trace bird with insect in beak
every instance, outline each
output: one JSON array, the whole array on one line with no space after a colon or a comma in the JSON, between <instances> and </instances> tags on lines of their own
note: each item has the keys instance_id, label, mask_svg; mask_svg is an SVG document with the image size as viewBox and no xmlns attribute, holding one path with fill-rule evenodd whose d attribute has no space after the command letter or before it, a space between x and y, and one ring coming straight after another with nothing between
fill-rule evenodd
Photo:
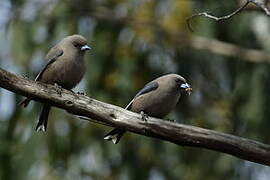
<instances>
[{"instance_id":1,"label":"bird with insect in beak","mask_svg":"<svg viewBox=\"0 0 270 180\"><path fill-rule=\"evenodd\" d=\"M35 81L41 81L39 82L55 85L59 88L64 88L70 90L76 86L80 82L84 75L86 70L84 59L85 52L91 49L87 44L86 40L83 36L75 34L75 35L68 36L61 40L60 42L50 49L45 58L47 61L46 65L43 67L35 79ZM49 104L44 104L36 127L36 131L46 131L48 118L51 107ZM19 104L26 107L33 98L29 97L25 99Z\"/></svg>"},{"instance_id":2,"label":"bird with insect in beak","mask_svg":"<svg viewBox=\"0 0 270 180\"><path fill-rule=\"evenodd\" d=\"M147 118L148 115L158 118L162 118L171 112L174 108L179 100L182 92L186 93L190 95L192 91L191 87L183 77L177 74L167 74L156 79L152 81L145 85L143 89L139 91L131 101L126 107L125 109L129 110L134 112L141 113L143 119ZM126 131L122 129L115 128L103 137L106 140L111 141L115 144L117 144Z\"/></svg>"}]
</instances>

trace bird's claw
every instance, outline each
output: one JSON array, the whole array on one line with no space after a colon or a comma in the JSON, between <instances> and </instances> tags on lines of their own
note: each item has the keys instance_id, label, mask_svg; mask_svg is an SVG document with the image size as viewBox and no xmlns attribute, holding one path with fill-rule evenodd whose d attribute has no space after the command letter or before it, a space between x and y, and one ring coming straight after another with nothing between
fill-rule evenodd
<instances>
[{"instance_id":1,"label":"bird's claw","mask_svg":"<svg viewBox=\"0 0 270 180\"><path fill-rule=\"evenodd\" d=\"M62 92L62 87L56 83L54 83L55 89L56 87L56 91L60 96Z\"/></svg>"},{"instance_id":2,"label":"bird's claw","mask_svg":"<svg viewBox=\"0 0 270 180\"><path fill-rule=\"evenodd\" d=\"M86 93L82 92L77 92L78 95L81 95L86 96Z\"/></svg>"},{"instance_id":3,"label":"bird's claw","mask_svg":"<svg viewBox=\"0 0 270 180\"><path fill-rule=\"evenodd\" d=\"M142 120L146 122L149 117L147 114L142 111L140 112Z\"/></svg>"},{"instance_id":4,"label":"bird's claw","mask_svg":"<svg viewBox=\"0 0 270 180\"><path fill-rule=\"evenodd\" d=\"M22 75L23 78L28 79L29 79L29 76L27 75Z\"/></svg>"},{"instance_id":5,"label":"bird's claw","mask_svg":"<svg viewBox=\"0 0 270 180\"><path fill-rule=\"evenodd\" d=\"M176 120L172 119L168 119L169 122L176 122Z\"/></svg>"}]
</instances>

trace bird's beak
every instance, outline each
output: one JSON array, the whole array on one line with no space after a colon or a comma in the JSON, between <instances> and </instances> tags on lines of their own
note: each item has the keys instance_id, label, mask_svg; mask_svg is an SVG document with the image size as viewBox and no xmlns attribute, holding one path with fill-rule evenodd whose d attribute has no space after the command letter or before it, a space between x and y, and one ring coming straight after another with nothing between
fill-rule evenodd
<instances>
[{"instance_id":1,"label":"bird's beak","mask_svg":"<svg viewBox=\"0 0 270 180\"><path fill-rule=\"evenodd\" d=\"M84 51L91 50L91 47L87 46L89 45L85 45L81 47L81 51Z\"/></svg>"},{"instance_id":2,"label":"bird's beak","mask_svg":"<svg viewBox=\"0 0 270 180\"><path fill-rule=\"evenodd\" d=\"M192 90L191 86L187 83L183 83L185 84L181 84L180 88L185 90L188 95L190 95L192 92Z\"/></svg>"}]
</instances>

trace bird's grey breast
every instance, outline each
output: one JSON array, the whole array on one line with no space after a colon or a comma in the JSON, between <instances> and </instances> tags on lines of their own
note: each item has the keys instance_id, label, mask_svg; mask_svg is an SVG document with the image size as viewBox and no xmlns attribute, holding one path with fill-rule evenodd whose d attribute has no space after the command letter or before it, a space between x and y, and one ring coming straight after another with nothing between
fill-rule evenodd
<instances>
[{"instance_id":1,"label":"bird's grey breast","mask_svg":"<svg viewBox=\"0 0 270 180\"><path fill-rule=\"evenodd\" d=\"M64 88L69 89L71 89L77 85L81 80L85 72L85 66L83 58L83 54L79 53L74 49L66 47L64 47L63 50L63 55L57 59L58 60L54 63L53 64L55 70L59 71L55 73L55 83L56 83Z\"/></svg>"},{"instance_id":2,"label":"bird's grey breast","mask_svg":"<svg viewBox=\"0 0 270 180\"><path fill-rule=\"evenodd\" d=\"M85 69L85 67L83 54L79 53L74 53L71 55L68 54L68 51L67 53L67 57L65 58L65 62L62 62L67 64L64 67L65 71L64 69L63 77L64 79L63 81L66 87L66 88L70 89L74 87L80 82L84 75L86 67Z\"/></svg>"}]
</instances>

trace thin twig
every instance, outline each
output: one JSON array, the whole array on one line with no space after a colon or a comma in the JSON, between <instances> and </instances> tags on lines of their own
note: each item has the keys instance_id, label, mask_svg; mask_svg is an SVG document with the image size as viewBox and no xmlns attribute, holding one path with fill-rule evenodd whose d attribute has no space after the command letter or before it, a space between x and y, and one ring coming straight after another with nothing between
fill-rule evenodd
<instances>
[{"instance_id":1,"label":"thin twig","mask_svg":"<svg viewBox=\"0 0 270 180\"><path fill-rule=\"evenodd\" d=\"M245 4L242 6L236 9L236 10L229 14L224 16L218 17L215 16L210 14L210 12L205 12L197 13L192 15L186 19L187 24L190 31L193 32L193 30L190 23L190 20L194 18L195 17L199 16L203 16L217 21L227 20L228 19L235 15L244 9L250 2L251 1L247 0Z\"/></svg>"}]
</instances>

